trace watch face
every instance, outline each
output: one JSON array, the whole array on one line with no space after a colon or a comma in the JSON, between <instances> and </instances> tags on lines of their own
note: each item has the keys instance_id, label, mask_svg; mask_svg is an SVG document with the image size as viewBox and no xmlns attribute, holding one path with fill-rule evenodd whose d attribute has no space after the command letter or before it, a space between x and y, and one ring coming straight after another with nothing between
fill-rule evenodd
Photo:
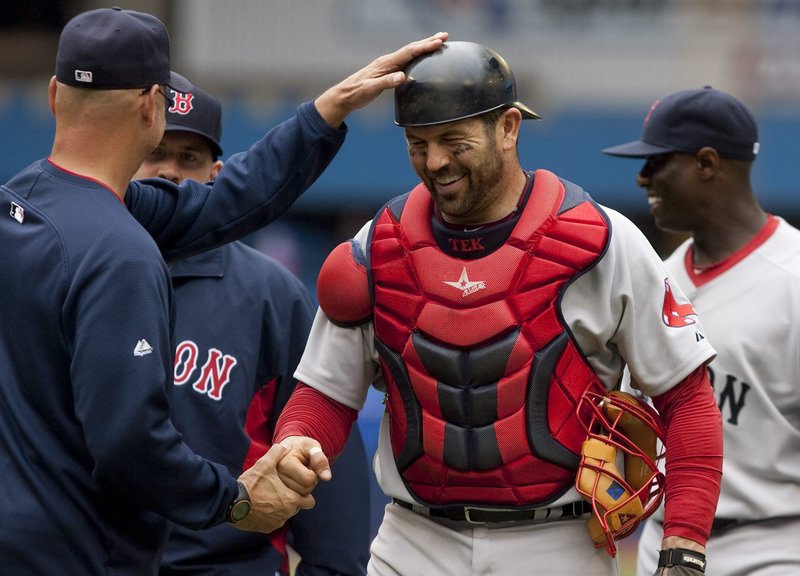
<instances>
[{"instance_id":1,"label":"watch face","mask_svg":"<svg viewBox=\"0 0 800 576\"><path fill-rule=\"evenodd\" d=\"M245 500L241 500L236 502L235 502L231 509L230 513L230 517L233 522L237 522L242 520L247 517L250 511L251 506L249 501Z\"/></svg>"}]
</instances>

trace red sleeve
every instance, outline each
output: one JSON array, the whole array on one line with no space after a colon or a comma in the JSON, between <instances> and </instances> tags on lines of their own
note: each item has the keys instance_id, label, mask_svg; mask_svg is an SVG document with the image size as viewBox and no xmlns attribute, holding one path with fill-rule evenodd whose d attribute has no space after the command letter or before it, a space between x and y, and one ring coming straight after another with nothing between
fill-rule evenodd
<instances>
[{"instance_id":1,"label":"red sleeve","mask_svg":"<svg viewBox=\"0 0 800 576\"><path fill-rule=\"evenodd\" d=\"M273 441L277 443L290 436L307 436L318 440L327 458L334 458L342 452L347 441L351 427L358 415L357 411L330 398L308 385L299 382L278 419Z\"/></svg>"},{"instance_id":2,"label":"red sleeve","mask_svg":"<svg viewBox=\"0 0 800 576\"><path fill-rule=\"evenodd\" d=\"M702 365L669 391L653 398L653 403L660 413L666 425L666 467L664 537L675 536L687 538L704 545L708 539L716 508L720 490L723 451L721 414L717 406L706 368Z\"/></svg>"}]
</instances>

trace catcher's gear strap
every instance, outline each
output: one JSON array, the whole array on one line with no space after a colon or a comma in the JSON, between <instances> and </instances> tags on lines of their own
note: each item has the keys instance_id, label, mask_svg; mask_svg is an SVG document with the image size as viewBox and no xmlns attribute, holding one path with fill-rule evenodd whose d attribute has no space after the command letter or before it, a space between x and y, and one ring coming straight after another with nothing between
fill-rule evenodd
<instances>
[{"instance_id":1,"label":"catcher's gear strap","mask_svg":"<svg viewBox=\"0 0 800 576\"><path fill-rule=\"evenodd\" d=\"M721 413L716 403L706 368L702 366L690 373L683 381L664 394L653 397L653 404L661 415L666 427L666 444L668 452L666 460L666 475L669 480L665 485L666 499L669 504L665 509L664 537L675 536L686 538L704 545L708 538L716 509L722 473L722 432Z\"/></svg>"},{"instance_id":2,"label":"catcher's gear strap","mask_svg":"<svg viewBox=\"0 0 800 576\"><path fill-rule=\"evenodd\" d=\"M706 560L705 554L692 550L681 548L670 548L672 549L661 550L659 554L658 567L662 567L683 566L693 568L705 574Z\"/></svg>"},{"instance_id":3,"label":"catcher's gear strap","mask_svg":"<svg viewBox=\"0 0 800 576\"><path fill-rule=\"evenodd\" d=\"M276 425L274 442L278 443L290 436L306 436L314 438L319 442L325 455L330 459L341 454L347 441L352 424L358 415L357 411L330 398L308 385L298 382L297 386L280 416Z\"/></svg>"}]
</instances>

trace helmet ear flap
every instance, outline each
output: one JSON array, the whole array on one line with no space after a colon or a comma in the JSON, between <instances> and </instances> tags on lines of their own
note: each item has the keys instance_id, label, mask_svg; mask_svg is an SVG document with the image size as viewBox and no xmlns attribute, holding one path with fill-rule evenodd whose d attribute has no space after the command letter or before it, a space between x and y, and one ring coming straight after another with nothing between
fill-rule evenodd
<instances>
[{"instance_id":1,"label":"helmet ear flap","mask_svg":"<svg viewBox=\"0 0 800 576\"><path fill-rule=\"evenodd\" d=\"M587 525L591 537L596 547L605 547L610 556L616 556L616 541L630 535L642 521L655 511L663 497L663 476L656 463L664 454L658 452L659 440L663 441L663 425L656 411L632 395L618 391L602 394L586 391L578 405L578 416L587 431L587 438L582 445L581 456L575 487L592 506L593 514ZM619 471L621 464L625 474Z\"/></svg>"}]
</instances>

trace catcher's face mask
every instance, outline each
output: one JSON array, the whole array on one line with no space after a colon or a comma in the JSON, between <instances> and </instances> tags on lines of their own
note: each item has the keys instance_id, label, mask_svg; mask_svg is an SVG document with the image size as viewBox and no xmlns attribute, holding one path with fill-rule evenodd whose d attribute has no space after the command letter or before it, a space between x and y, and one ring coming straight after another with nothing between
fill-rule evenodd
<instances>
[{"instance_id":1,"label":"catcher's face mask","mask_svg":"<svg viewBox=\"0 0 800 576\"><path fill-rule=\"evenodd\" d=\"M603 394L587 391L577 406L577 416L588 433L582 448L576 488L593 507L593 514L588 523L589 533L597 549L604 546L611 557L616 555L616 541L632 534L641 522L656 510L664 496L663 477L656 464L663 455L664 427L658 414L652 407L630 394L618 390Z\"/></svg>"}]
</instances>

